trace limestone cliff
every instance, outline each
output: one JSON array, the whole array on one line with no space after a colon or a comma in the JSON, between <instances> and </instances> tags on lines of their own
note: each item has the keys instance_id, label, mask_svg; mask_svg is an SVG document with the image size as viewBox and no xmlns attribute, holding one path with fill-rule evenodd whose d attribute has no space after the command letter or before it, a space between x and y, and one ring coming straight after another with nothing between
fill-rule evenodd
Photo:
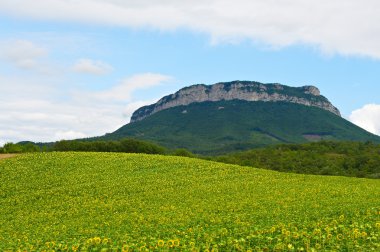
<instances>
[{"instance_id":1,"label":"limestone cliff","mask_svg":"<svg viewBox=\"0 0 380 252\"><path fill-rule=\"evenodd\" d=\"M210 85L198 84L183 88L173 94L164 97L154 104L142 107L135 111L131 118L131 122L139 121L159 111L173 107L190 104L196 102L228 100L234 100L234 99L250 101L280 102L288 102L317 107L323 109L340 116L339 110L330 103L327 98L321 95L318 88L313 86L291 87L279 84L263 84L258 82L244 81L234 81L232 82L227 82Z\"/></svg>"}]
</instances>

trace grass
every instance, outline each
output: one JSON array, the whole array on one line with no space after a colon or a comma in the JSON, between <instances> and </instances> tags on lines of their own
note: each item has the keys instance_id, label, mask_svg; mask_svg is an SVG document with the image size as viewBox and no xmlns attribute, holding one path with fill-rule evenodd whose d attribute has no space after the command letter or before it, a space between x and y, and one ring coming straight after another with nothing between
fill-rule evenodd
<instances>
[{"instance_id":1,"label":"grass","mask_svg":"<svg viewBox=\"0 0 380 252\"><path fill-rule=\"evenodd\" d=\"M345 251L367 251L380 249L380 180L289 174L187 158L137 154L95 153L40 153L20 156L0 161L0 251L125 251L305 251L334 250Z\"/></svg>"}]
</instances>

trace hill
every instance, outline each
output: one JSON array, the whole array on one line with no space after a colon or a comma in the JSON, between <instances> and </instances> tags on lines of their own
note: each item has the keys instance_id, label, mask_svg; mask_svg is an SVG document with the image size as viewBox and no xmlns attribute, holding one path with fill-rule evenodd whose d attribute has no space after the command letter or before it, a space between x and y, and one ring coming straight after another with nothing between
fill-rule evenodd
<instances>
[{"instance_id":1,"label":"hill","mask_svg":"<svg viewBox=\"0 0 380 252\"><path fill-rule=\"evenodd\" d=\"M380 199L380 180L289 174L187 158L137 154L93 153L41 153L20 156L0 161L0 250L46 251L169 251L213 250L226 251L283 251L287 250L302 251L364 251L379 250L378 238L380 234Z\"/></svg>"},{"instance_id":2,"label":"hill","mask_svg":"<svg viewBox=\"0 0 380 252\"><path fill-rule=\"evenodd\" d=\"M186 148L196 153L211 155L219 154L282 143L299 143L322 140L343 140L380 142L380 138L362 129L330 111L317 107L288 102L274 102L234 100L222 101L195 102L190 104L172 107L154 113L140 120L125 125L116 131L100 138L111 140L130 137L152 141L169 148Z\"/></svg>"}]
</instances>

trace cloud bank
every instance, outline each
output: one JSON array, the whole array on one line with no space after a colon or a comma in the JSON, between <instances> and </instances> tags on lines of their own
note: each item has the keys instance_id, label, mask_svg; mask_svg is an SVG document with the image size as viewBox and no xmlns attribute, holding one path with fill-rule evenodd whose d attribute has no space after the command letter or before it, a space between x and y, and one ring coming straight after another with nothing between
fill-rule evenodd
<instances>
[{"instance_id":1,"label":"cloud bank","mask_svg":"<svg viewBox=\"0 0 380 252\"><path fill-rule=\"evenodd\" d=\"M227 41L232 42L247 39L273 47L281 47L295 45L306 45L315 47L325 53L338 53L344 55L356 55L380 58L380 2L376 0L365 0L361 1L353 0L322 0L318 1L292 0L270 0L266 1L256 0L196 0L188 1L166 0L157 1L153 0L84 0L78 1L56 0L25 0L21 1L9 0L2 0L0 4L0 10L2 14L25 18L26 17L42 20L52 20L89 23L93 24L122 26L136 28L151 28L166 31L171 31L177 29L189 29L193 31L209 34L213 42Z\"/></svg>"},{"instance_id":2,"label":"cloud bank","mask_svg":"<svg viewBox=\"0 0 380 252\"><path fill-rule=\"evenodd\" d=\"M63 92L57 84L51 84L49 79L42 79L34 82L29 79L0 76L0 83L12 83L12 85L0 85L0 107L4 113L0 113L0 145L10 141L15 142L27 140L41 142L55 141L63 139L73 139L101 135L115 130L128 122L132 112L140 106L149 104L154 101L143 101L133 99L133 93L137 90L165 84L172 78L168 76L151 73L143 73L128 77L121 82L101 91L81 90L74 92Z\"/></svg>"},{"instance_id":3,"label":"cloud bank","mask_svg":"<svg viewBox=\"0 0 380 252\"><path fill-rule=\"evenodd\" d=\"M171 81L172 77L160 74L150 73L144 73L146 74L136 75L126 78L119 83L119 84L114 86L108 90L91 94L91 98L102 100L125 101L131 101L131 94L136 90L141 89L145 89L159 85L161 83Z\"/></svg>"},{"instance_id":4,"label":"cloud bank","mask_svg":"<svg viewBox=\"0 0 380 252\"><path fill-rule=\"evenodd\" d=\"M355 124L365 129L370 132L375 134L380 135L380 105L378 104L367 104L361 108L353 111L349 116L349 120Z\"/></svg>"}]
</instances>

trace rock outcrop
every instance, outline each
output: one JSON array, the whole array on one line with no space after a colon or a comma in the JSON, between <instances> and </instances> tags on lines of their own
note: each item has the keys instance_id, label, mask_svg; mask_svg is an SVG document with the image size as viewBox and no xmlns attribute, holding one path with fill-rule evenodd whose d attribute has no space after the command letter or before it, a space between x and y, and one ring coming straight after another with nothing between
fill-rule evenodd
<instances>
[{"instance_id":1,"label":"rock outcrop","mask_svg":"<svg viewBox=\"0 0 380 252\"><path fill-rule=\"evenodd\" d=\"M270 102L287 102L294 103L321 108L337 115L340 116L339 110L330 103L328 99L321 95L319 89L313 86L291 87L279 84L263 84L258 82L244 81L235 81L231 82L219 83L211 85L198 84L183 88L173 94L164 97L154 104L142 107L135 111L131 118L131 122L139 121L159 111L173 107L190 104L196 102L231 100L261 101Z\"/></svg>"}]
</instances>

